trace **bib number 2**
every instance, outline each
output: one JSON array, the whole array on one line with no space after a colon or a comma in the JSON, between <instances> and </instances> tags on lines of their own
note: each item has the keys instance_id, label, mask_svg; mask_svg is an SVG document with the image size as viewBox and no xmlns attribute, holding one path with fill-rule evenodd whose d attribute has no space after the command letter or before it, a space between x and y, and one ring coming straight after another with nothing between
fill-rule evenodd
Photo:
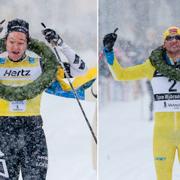
<instances>
[{"instance_id":1,"label":"bib number 2","mask_svg":"<svg viewBox=\"0 0 180 180\"><path fill-rule=\"evenodd\" d=\"M171 85L169 89L169 92L177 92L177 88L176 90L175 86L177 82L176 80L171 79L167 80L171 83Z\"/></svg>"}]
</instances>

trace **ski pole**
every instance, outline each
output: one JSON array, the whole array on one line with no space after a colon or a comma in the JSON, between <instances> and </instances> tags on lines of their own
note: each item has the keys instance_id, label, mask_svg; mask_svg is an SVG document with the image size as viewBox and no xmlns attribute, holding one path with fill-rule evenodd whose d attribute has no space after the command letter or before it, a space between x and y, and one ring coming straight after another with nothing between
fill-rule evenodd
<instances>
[{"instance_id":1,"label":"ski pole","mask_svg":"<svg viewBox=\"0 0 180 180\"><path fill-rule=\"evenodd\" d=\"M94 93L92 86L91 88L91 92L93 96L97 99L97 95L98 94Z\"/></svg>"},{"instance_id":2,"label":"ski pole","mask_svg":"<svg viewBox=\"0 0 180 180\"><path fill-rule=\"evenodd\" d=\"M64 70L64 72L71 88L75 97L75 98L77 101L82 112L88 126L93 137L96 144L97 144L97 139L90 124L88 119L82 106L78 97L77 93L74 88L72 84L69 76L66 70L65 69L63 62L62 62L58 52L57 51L56 47L53 47L54 50L60 64Z\"/></svg>"},{"instance_id":3,"label":"ski pole","mask_svg":"<svg viewBox=\"0 0 180 180\"><path fill-rule=\"evenodd\" d=\"M81 104L76 91L75 90L71 82L69 75L66 70L62 60L61 59L59 54L55 46L53 44L52 46L59 62L64 71L65 75L72 90L76 100L77 100L77 102L80 108L83 115L88 126L91 133L96 144L97 144L97 139L93 130L86 115L84 110ZM45 23L41 23L44 28L45 28L47 27L43 24Z\"/></svg>"},{"instance_id":4,"label":"ski pole","mask_svg":"<svg viewBox=\"0 0 180 180\"><path fill-rule=\"evenodd\" d=\"M0 34L3 30L3 26L2 25L5 21L5 19L1 21L0 24Z\"/></svg>"}]
</instances>

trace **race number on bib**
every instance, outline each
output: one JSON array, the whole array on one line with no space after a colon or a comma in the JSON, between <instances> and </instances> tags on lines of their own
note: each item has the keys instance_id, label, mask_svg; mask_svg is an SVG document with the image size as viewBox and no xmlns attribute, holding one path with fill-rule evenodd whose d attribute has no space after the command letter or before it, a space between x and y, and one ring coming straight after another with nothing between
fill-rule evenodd
<instances>
[{"instance_id":1,"label":"race number on bib","mask_svg":"<svg viewBox=\"0 0 180 180\"><path fill-rule=\"evenodd\" d=\"M10 104L10 111L13 112L24 112L26 109L26 100L22 100L24 101L11 101Z\"/></svg>"},{"instance_id":2,"label":"race number on bib","mask_svg":"<svg viewBox=\"0 0 180 180\"><path fill-rule=\"evenodd\" d=\"M151 80L154 96L154 111L157 112L175 112L180 111L180 82L175 80L170 79L159 74L158 74Z\"/></svg>"}]
</instances>

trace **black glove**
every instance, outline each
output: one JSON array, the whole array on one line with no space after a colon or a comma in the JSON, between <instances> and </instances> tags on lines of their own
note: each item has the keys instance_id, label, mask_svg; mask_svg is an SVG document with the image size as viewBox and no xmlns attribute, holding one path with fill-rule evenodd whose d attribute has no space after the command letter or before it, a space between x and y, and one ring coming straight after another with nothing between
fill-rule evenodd
<instances>
[{"instance_id":1,"label":"black glove","mask_svg":"<svg viewBox=\"0 0 180 180\"><path fill-rule=\"evenodd\" d=\"M112 51L114 44L117 38L116 30L117 32L118 28L116 28L113 33L108 34L104 36L103 41L103 46L104 44L105 51L109 52Z\"/></svg>"},{"instance_id":2,"label":"black glove","mask_svg":"<svg viewBox=\"0 0 180 180\"><path fill-rule=\"evenodd\" d=\"M60 46L64 43L63 42L62 38L56 33L57 32L52 29L47 28L43 30L42 31L43 35L44 35L46 40L53 45L58 46L56 45Z\"/></svg>"}]
</instances>

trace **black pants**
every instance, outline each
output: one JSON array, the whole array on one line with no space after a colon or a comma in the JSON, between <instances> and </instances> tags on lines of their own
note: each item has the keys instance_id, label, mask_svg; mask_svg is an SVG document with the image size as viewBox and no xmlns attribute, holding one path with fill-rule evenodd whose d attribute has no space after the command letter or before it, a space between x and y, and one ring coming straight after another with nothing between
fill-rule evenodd
<instances>
[{"instance_id":1,"label":"black pants","mask_svg":"<svg viewBox=\"0 0 180 180\"><path fill-rule=\"evenodd\" d=\"M27 117L0 117L0 180L18 180L20 169L22 173L23 180L45 180L47 171L48 159L47 148L45 136L42 127L42 120L40 116L31 116Z\"/></svg>"}]
</instances>

